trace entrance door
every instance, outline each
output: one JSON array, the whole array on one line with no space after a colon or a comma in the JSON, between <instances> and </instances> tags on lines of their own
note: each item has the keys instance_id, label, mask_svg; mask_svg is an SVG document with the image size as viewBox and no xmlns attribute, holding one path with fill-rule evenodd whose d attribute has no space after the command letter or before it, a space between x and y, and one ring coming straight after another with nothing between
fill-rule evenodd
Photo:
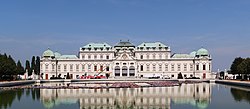
<instances>
[{"instance_id":1,"label":"entrance door","mask_svg":"<svg viewBox=\"0 0 250 109\"><path fill-rule=\"evenodd\" d=\"M122 76L127 76L127 72L128 74L127 70L128 70L126 66L123 66L122 69Z\"/></svg>"},{"instance_id":2,"label":"entrance door","mask_svg":"<svg viewBox=\"0 0 250 109\"><path fill-rule=\"evenodd\" d=\"M134 66L130 66L129 69L129 76L135 76L135 67Z\"/></svg>"},{"instance_id":3,"label":"entrance door","mask_svg":"<svg viewBox=\"0 0 250 109\"><path fill-rule=\"evenodd\" d=\"M48 74L46 74L45 77L46 81L48 78Z\"/></svg>"},{"instance_id":4,"label":"entrance door","mask_svg":"<svg viewBox=\"0 0 250 109\"><path fill-rule=\"evenodd\" d=\"M120 76L120 68L121 67L117 66L115 68L115 76Z\"/></svg>"}]
</instances>

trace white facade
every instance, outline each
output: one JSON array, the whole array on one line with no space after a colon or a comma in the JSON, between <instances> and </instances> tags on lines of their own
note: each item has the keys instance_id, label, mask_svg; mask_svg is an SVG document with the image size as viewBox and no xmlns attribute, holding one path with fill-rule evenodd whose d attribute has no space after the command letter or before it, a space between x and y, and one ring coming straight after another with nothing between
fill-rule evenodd
<instances>
[{"instance_id":1,"label":"white facade","mask_svg":"<svg viewBox=\"0 0 250 109\"><path fill-rule=\"evenodd\" d=\"M78 56L74 55L62 55L56 51L55 53L49 49L44 52L41 58L41 73L42 79L48 79L51 77L61 75L61 77L66 77L67 72L73 80L82 76L92 75L104 75L109 73L111 77L151 77L155 76L168 77L176 79L180 72L184 78L193 77L206 78L210 78L212 66L211 57L209 53L206 49L202 48L189 54L171 54L170 47L163 44L159 42L149 43L143 43L137 46L135 46L129 42L122 42L122 41L114 46L110 46L109 44L105 43L90 43L80 48Z\"/></svg>"}]
</instances>

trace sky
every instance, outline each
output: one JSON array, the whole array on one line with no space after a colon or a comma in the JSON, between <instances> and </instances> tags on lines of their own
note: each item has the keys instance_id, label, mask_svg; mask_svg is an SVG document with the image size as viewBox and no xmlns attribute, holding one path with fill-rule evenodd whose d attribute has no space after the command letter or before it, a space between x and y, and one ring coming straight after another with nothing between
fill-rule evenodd
<instances>
[{"instance_id":1,"label":"sky","mask_svg":"<svg viewBox=\"0 0 250 109\"><path fill-rule=\"evenodd\" d=\"M130 40L133 44L138 45L143 42L154 42L159 41L171 47L172 53L189 53L202 47L206 48L212 56L213 61L213 71L229 69L231 64L235 57L249 57L250 51L250 0L0 0L0 54L6 53L9 54L16 60L21 60L23 64L25 60L31 60L31 56L41 56L43 52L49 48L64 54L73 54L77 55L80 48L90 42L106 42L113 46L121 40Z\"/></svg>"}]
</instances>

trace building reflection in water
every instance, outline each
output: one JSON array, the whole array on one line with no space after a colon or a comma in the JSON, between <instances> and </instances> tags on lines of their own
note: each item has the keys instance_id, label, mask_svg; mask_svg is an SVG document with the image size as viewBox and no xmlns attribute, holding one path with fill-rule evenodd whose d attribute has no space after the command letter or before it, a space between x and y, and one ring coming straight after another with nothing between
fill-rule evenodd
<instances>
[{"instance_id":1,"label":"building reflection in water","mask_svg":"<svg viewBox=\"0 0 250 109\"><path fill-rule=\"evenodd\" d=\"M182 84L181 86L169 87L158 87L136 88L120 88L114 89L116 88L102 89L40 89L41 94L40 98L46 108L51 108L56 105L61 104L74 104L78 102L80 109L86 109L84 108L91 109L100 108L105 109L109 108L110 109L114 109L121 108L119 109L135 108L150 109L154 108L169 109L171 108L171 103L178 104L190 104L196 106L201 109L206 108L211 100L211 85L207 83L201 83L197 84Z\"/></svg>"}]
</instances>

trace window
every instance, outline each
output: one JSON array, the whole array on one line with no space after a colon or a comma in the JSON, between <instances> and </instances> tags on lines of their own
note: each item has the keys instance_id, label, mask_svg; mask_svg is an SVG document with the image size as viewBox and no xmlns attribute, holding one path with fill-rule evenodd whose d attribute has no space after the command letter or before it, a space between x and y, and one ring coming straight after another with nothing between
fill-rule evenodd
<instances>
[{"instance_id":1,"label":"window","mask_svg":"<svg viewBox=\"0 0 250 109\"><path fill-rule=\"evenodd\" d=\"M141 65L140 68L141 71L143 71L143 65Z\"/></svg>"},{"instance_id":2,"label":"window","mask_svg":"<svg viewBox=\"0 0 250 109\"><path fill-rule=\"evenodd\" d=\"M150 67L149 63L148 65L147 63L147 71L149 71Z\"/></svg>"},{"instance_id":3,"label":"window","mask_svg":"<svg viewBox=\"0 0 250 109\"><path fill-rule=\"evenodd\" d=\"M59 73L60 72L61 66L59 63L58 68Z\"/></svg>"},{"instance_id":4,"label":"window","mask_svg":"<svg viewBox=\"0 0 250 109\"><path fill-rule=\"evenodd\" d=\"M79 71L79 65L77 63L76 67L76 71Z\"/></svg>"},{"instance_id":5,"label":"window","mask_svg":"<svg viewBox=\"0 0 250 109\"><path fill-rule=\"evenodd\" d=\"M149 54L147 54L147 59L149 59Z\"/></svg>"},{"instance_id":6,"label":"window","mask_svg":"<svg viewBox=\"0 0 250 109\"><path fill-rule=\"evenodd\" d=\"M206 70L206 65L204 63L203 68L203 70Z\"/></svg>"},{"instance_id":7,"label":"window","mask_svg":"<svg viewBox=\"0 0 250 109\"><path fill-rule=\"evenodd\" d=\"M196 65L196 70L199 70L199 65Z\"/></svg>"},{"instance_id":8,"label":"window","mask_svg":"<svg viewBox=\"0 0 250 109\"><path fill-rule=\"evenodd\" d=\"M70 71L73 71L73 65L70 65Z\"/></svg>"},{"instance_id":9,"label":"window","mask_svg":"<svg viewBox=\"0 0 250 109\"><path fill-rule=\"evenodd\" d=\"M159 54L159 59L162 59L162 54Z\"/></svg>"},{"instance_id":10,"label":"window","mask_svg":"<svg viewBox=\"0 0 250 109\"><path fill-rule=\"evenodd\" d=\"M106 71L109 71L109 66L107 66L106 69Z\"/></svg>"},{"instance_id":11,"label":"window","mask_svg":"<svg viewBox=\"0 0 250 109\"><path fill-rule=\"evenodd\" d=\"M103 59L103 55L100 55L100 59Z\"/></svg>"},{"instance_id":12,"label":"window","mask_svg":"<svg viewBox=\"0 0 250 109\"><path fill-rule=\"evenodd\" d=\"M190 64L190 71L193 71L193 64Z\"/></svg>"},{"instance_id":13,"label":"window","mask_svg":"<svg viewBox=\"0 0 250 109\"><path fill-rule=\"evenodd\" d=\"M174 64L172 64L171 67L171 71L174 71Z\"/></svg>"},{"instance_id":14,"label":"window","mask_svg":"<svg viewBox=\"0 0 250 109\"><path fill-rule=\"evenodd\" d=\"M209 64L209 70L211 70L211 64Z\"/></svg>"},{"instance_id":15,"label":"window","mask_svg":"<svg viewBox=\"0 0 250 109\"><path fill-rule=\"evenodd\" d=\"M88 71L91 71L91 65L88 65Z\"/></svg>"},{"instance_id":16,"label":"window","mask_svg":"<svg viewBox=\"0 0 250 109\"><path fill-rule=\"evenodd\" d=\"M162 66L163 65L159 64L159 71L162 71Z\"/></svg>"},{"instance_id":17,"label":"window","mask_svg":"<svg viewBox=\"0 0 250 109\"><path fill-rule=\"evenodd\" d=\"M65 73L67 70L67 65L65 63L64 68Z\"/></svg>"},{"instance_id":18,"label":"window","mask_svg":"<svg viewBox=\"0 0 250 109\"><path fill-rule=\"evenodd\" d=\"M52 65L52 71L56 70L55 69L55 65L53 63Z\"/></svg>"},{"instance_id":19,"label":"window","mask_svg":"<svg viewBox=\"0 0 250 109\"><path fill-rule=\"evenodd\" d=\"M97 66L95 64L94 69L94 71L97 71Z\"/></svg>"},{"instance_id":20,"label":"window","mask_svg":"<svg viewBox=\"0 0 250 109\"><path fill-rule=\"evenodd\" d=\"M187 64L184 64L184 71L187 71Z\"/></svg>"},{"instance_id":21,"label":"window","mask_svg":"<svg viewBox=\"0 0 250 109\"><path fill-rule=\"evenodd\" d=\"M153 71L156 71L156 66L157 65L153 64Z\"/></svg>"},{"instance_id":22,"label":"window","mask_svg":"<svg viewBox=\"0 0 250 109\"><path fill-rule=\"evenodd\" d=\"M88 55L88 59L91 59L91 55Z\"/></svg>"},{"instance_id":23,"label":"window","mask_svg":"<svg viewBox=\"0 0 250 109\"><path fill-rule=\"evenodd\" d=\"M168 71L168 64L165 64L165 71Z\"/></svg>"},{"instance_id":24,"label":"window","mask_svg":"<svg viewBox=\"0 0 250 109\"><path fill-rule=\"evenodd\" d=\"M143 59L143 55L141 55L141 59Z\"/></svg>"},{"instance_id":25,"label":"window","mask_svg":"<svg viewBox=\"0 0 250 109\"><path fill-rule=\"evenodd\" d=\"M103 66L100 66L100 71L103 71Z\"/></svg>"},{"instance_id":26,"label":"window","mask_svg":"<svg viewBox=\"0 0 250 109\"><path fill-rule=\"evenodd\" d=\"M94 55L94 59L97 59L97 55Z\"/></svg>"},{"instance_id":27,"label":"window","mask_svg":"<svg viewBox=\"0 0 250 109\"><path fill-rule=\"evenodd\" d=\"M155 59L155 54L153 54L153 59Z\"/></svg>"},{"instance_id":28,"label":"window","mask_svg":"<svg viewBox=\"0 0 250 109\"><path fill-rule=\"evenodd\" d=\"M86 56L82 55L82 59L86 58L84 57Z\"/></svg>"},{"instance_id":29,"label":"window","mask_svg":"<svg viewBox=\"0 0 250 109\"><path fill-rule=\"evenodd\" d=\"M106 59L109 59L109 56L107 54Z\"/></svg>"},{"instance_id":30,"label":"window","mask_svg":"<svg viewBox=\"0 0 250 109\"><path fill-rule=\"evenodd\" d=\"M178 71L182 70L181 69L181 65L179 63L178 65Z\"/></svg>"},{"instance_id":31,"label":"window","mask_svg":"<svg viewBox=\"0 0 250 109\"><path fill-rule=\"evenodd\" d=\"M85 70L85 65L83 63L82 68L83 73Z\"/></svg>"},{"instance_id":32,"label":"window","mask_svg":"<svg viewBox=\"0 0 250 109\"><path fill-rule=\"evenodd\" d=\"M46 64L45 67L46 71L48 68L48 64Z\"/></svg>"}]
</instances>

